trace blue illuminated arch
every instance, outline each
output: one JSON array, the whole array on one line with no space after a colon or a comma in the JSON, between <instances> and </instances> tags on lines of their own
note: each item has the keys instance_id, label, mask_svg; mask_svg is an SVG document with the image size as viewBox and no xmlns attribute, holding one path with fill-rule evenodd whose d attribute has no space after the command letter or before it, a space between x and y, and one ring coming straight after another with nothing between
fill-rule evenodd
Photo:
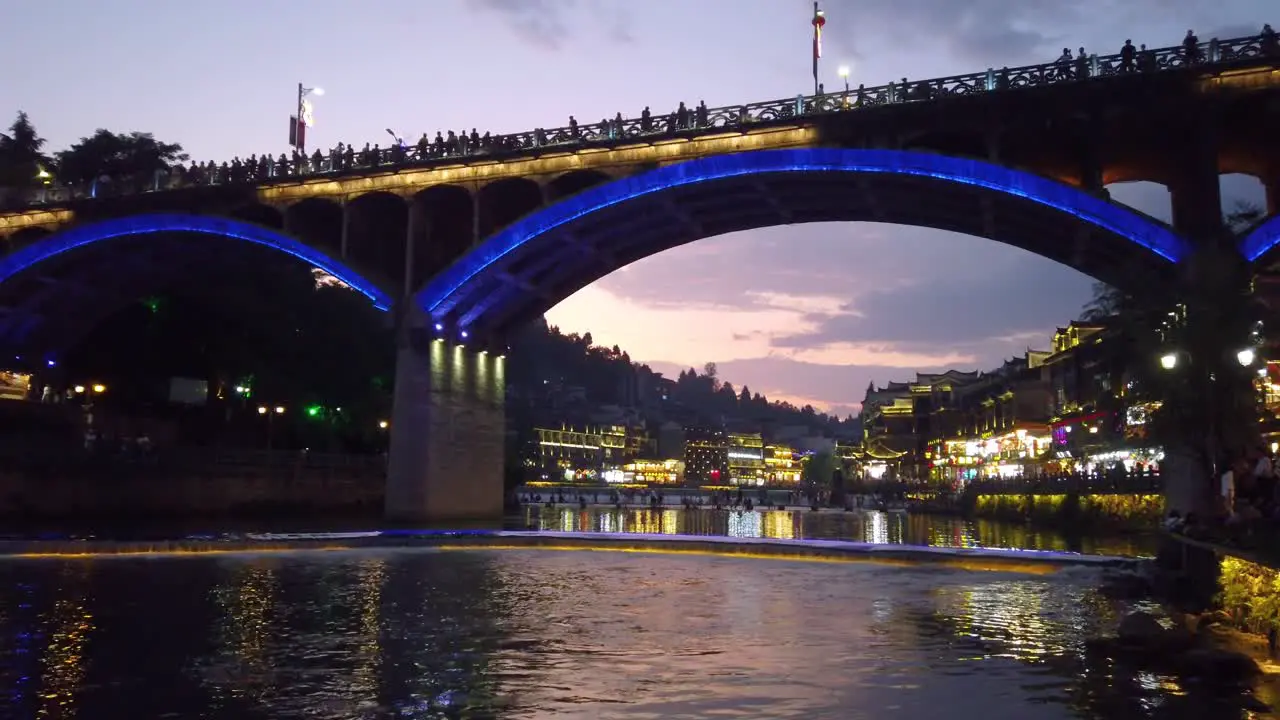
<instances>
[{"instance_id":1,"label":"blue illuminated arch","mask_svg":"<svg viewBox=\"0 0 1280 720\"><path fill-rule=\"evenodd\" d=\"M472 281L482 278L487 269L538 236L596 212L633 199L678 187L741 176L782 173L837 172L927 177L990 190L1021 198L1072 216L1124 238L1170 262L1177 263L1187 254L1186 241L1165 225L1156 220L1073 187L1040 176L977 160L910 151L815 148L754 151L710 157L671 165L588 189L525 217L483 242L425 285L414 298L423 310L438 320L445 318Z\"/></svg>"},{"instance_id":2,"label":"blue illuminated arch","mask_svg":"<svg viewBox=\"0 0 1280 720\"><path fill-rule=\"evenodd\" d=\"M16 275L54 257L91 244L116 238L157 233L184 232L225 237L266 247L294 257L333 276L370 300L377 309L385 311L391 307L393 299L378 286L344 264L283 234L254 224L218 217L181 214L148 214L96 222L60 231L0 258L0 285Z\"/></svg>"},{"instance_id":3,"label":"blue illuminated arch","mask_svg":"<svg viewBox=\"0 0 1280 720\"><path fill-rule=\"evenodd\" d=\"M1274 248L1280 244L1280 215L1274 215L1256 227L1241 239L1239 247L1241 253L1248 262L1255 262Z\"/></svg>"}]
</instances>

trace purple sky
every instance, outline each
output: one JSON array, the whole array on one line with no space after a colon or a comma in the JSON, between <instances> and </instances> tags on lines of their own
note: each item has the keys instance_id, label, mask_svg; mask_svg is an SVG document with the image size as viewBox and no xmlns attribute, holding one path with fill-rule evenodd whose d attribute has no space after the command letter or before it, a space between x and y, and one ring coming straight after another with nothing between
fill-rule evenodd
<instances>
[{"instance_id":1,"label":"purple sky","mask_svg":"<svg viewBox=\"0 0 1280 720\"><path fill-rule=\"evenodd\" d=\"M322 86L309 144L383 142L388 126L407 138L442 129L478 128L499 133L564 124L570 113L585 120L704 101L713 107L796 95L810 87L810 0L366 0L222 0L210 4L158 0L22 2L5 9L9 31L0 47L0 66L11 68L0 88L0 114L25 109L55 151L100 127L118 131L141 130L184 145L196 160L283 151L297 82ZM916 370L988 368L1028 347L1045 348L1053 328L1075 317L1091 291L1089 279L1044 259L985 240L929 230L869 224L828 224L766 229L708 239L643 260L581 291L549 314L552 322L624 348L664 372L715 360L724 379L769 394L844 412L859 401L868 382L908 378ZM855 84L933 77L1055 59L1063 46L1115 53L1126 38L1154 46L1177 44L1188 27L1205 39L1256 33L1264 21L1280 22L1275 0L827 0L823 80L835 89L837 65L850 64ZM1168 195L1157 185L1113 188L1115 198L1167 219ZM1226 178L1228 195L1257 201L1262 191L1251 178Z\"/></svg>"}]
</instances>

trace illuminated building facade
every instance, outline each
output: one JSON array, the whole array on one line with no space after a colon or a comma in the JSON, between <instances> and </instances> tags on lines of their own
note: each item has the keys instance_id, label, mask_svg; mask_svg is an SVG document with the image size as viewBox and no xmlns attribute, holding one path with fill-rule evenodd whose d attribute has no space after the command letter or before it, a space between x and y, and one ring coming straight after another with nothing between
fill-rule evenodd
<instances>
[{"instance_id":1,"label":"illuminated building facade","mask_svg":"<svg viewBox=\"0 0 1280 720\"><path fill-rule=\"evenodd\" d=\"M945 422L935 423L941 432L931 441L928 456L930 481L955 488L976 480L1033 476L1040 474L1040 460L1050 449L1048 424L1052 414L1052 394L1045 378L1045 362L1051 352L1028 351L1024 356L1008 360L999 368L981 375L956 393Z\"/></svg>"},{"instance_id":2,"label":"illuminated building facade","mask_svg":"<svg viewBox=\"0 0 1280 720\"><path fill-rule=\"evenodd\" d=\"M864 478L913 481L929 478L930 455L929 446L932 439L947 433L957 416L958 393L981 379L980 373L950 370L944 373L918 373L914 382L892 382L883 388L869 386L863 401L861 414L864 449L875 456L874 468L864 466Z\"/></svg>"},{"instance_id":3,"label":"illuminated building facade","mask_svg":"<svg viewBox=\"0 0 1280 720\"><path fill-rule=\"evenodd\" d=\"M1164 454L1147 439L1147 420L1158 405L1151 403L1134 404L1127 398L1123 364L1107 347L1114 334L1104 325L1073 323L1055 332L1053 353L1045 362L1045 377L1052 394L1051 448L1044 459L1043 470L1050 473L1102 472L1119 464L1131 472L1156 472Z\"/></svg>"},{"instance_id":4,"label":"illuminated building facade","mask_svg":"<svg viewBox=\"0 0 1280 720\"><path fill-rule=\"evenodd\" d=\"M728 433L727 438L727 454L728 478L731 485L761 486L765 484L766 476L765 450L762 435L758 433Z\"/></svg>"},{"instance_id":5,"label":"illuminated building facade","mask_svg":"<svg viewBox=\"0 0 1280 720\"><path fill-rule=\"evenodd\" d=\"M722 431L703 428L685 428L685 484L690 486L717 485L724 484L729 474L729 443L727 435Z\"/></svg>"},{"instance_id":6,"label":"illuminated building facade","mask_svg":"<svg viewBox=\"0 0 1280 720\"><path fill-rule=\"evenodd\" d=\"M795 486L799 484L802 476L802 468L801 459L791 447L779 445L766 445L764 449L765 481L768 486Z\"/></svg>"},{"instance_id":7,"label":"illuminated building facade","mask_svg":"<svg viewBox=\"0 0 1280 720\"><path fill-rule=\"evenodd\" d=\"M684 460L670 459L664 460L634 460L623 465L620 470L620 476L616 477L610 471L606 471L606 482L633 485L647 485L678 486L684 483L685 465Z\"/></svg>"},{"instance_id":8,"label":"illuminated building facade","mask_svg":"<svg viewBox=\"0 0 1280 720\"><path fill-rule=\"evenodd\" d=\"M636 458L636 453L651 446L648 436L642 429L632 429L618 424L594 428L577 429L564 426L560 428L535 428L537 443L537 455L532 464L537 470L538 480L575 482L599 482L607 471L616 471L624 464Z\"/></svg>"},{"instance_id":9,"label":"illuminated building facade","mask_svg":"<svg viewBox=\"0 0 1280 720\"><path fill-rule=\"evenodd\" d=\"M974 437L941 440L933 445L932 453L931 479L941 484L958 487L975 480L1024 477L1038 474L1041 459L1051 448L1048 425L1044 423L1017 423L1015 427L997 432L990 432Z\"/></svg>"}]
</instances>

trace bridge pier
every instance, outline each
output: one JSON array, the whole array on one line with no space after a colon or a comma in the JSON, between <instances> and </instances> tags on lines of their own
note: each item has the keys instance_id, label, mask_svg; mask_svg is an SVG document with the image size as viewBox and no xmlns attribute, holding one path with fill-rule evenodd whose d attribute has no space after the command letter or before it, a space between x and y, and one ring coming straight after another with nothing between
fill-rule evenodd
<instances>
[{"instance_id":1,"label":"bridge pier","mask_svg":"<svg viewBox=\"0 0 1280 720\"><path fill-rule=\"evenodd\" d=\"M404 320L399 336L384 511L388 521L430 523L500 519L503 513L505 440L505 403L504 357L435 335L415 307Z\"/></svg>"},{"instance_id":2,"label":"bridge pier","mask_svg":"<svg viewBox=\"0 0 1280 720\"><path fill-rule=\"evenodd\" d=\"M1190 125L1185 132L1187 138L1177 159L1168 185L1171 197L1173 227L1194 242L1217 241L1223 233L1222 202L1219 173L1216 129L1210 121L1202 120L1197 124Z\"/></svg>"}]
</instances>

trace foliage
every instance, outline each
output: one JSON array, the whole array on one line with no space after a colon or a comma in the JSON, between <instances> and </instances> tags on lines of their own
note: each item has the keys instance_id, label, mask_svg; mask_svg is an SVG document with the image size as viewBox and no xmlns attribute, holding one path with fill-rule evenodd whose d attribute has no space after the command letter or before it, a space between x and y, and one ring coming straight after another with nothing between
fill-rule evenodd
<instances>
[{"instance_id":1,"label":"foliage","mask_svg":"<svg viewBox=\"0 0 1280 720\"><path fill-rule=\"evenodd\" d=\"M1069 520L1073 523L1104 524L1116 527L1149 528L1156 526L1163 514L1164 498L1158 494L1092 494L1079 496L1063 494L989 493L976 495L974 502L974 511L977 516L1011 520L1034 519L1047 522Z\"/></svg>"},{"instance_id":2,"label":"foliage","mask_svg":"<svg viewBox=\"0 0 1280 720\"><path fill-rule=\"evenodd\" d=\"M1164 497L1160 494L1149 494L1118 493L1114 494L1096 494L1084 495L1079 498L1080 513L1084 519L1116 526L1141 527L1152 528L1157 526L1162 518L1164 510Z\"/></svg>"},{"instance_id":3,"label":"foliage","mask_svg":"<svg viewBox=\"0 0 1280 720\"><path fill-rule=\"evenodd\" d=\"M208 380L210 389L222 395L211 399L203 418L191 418L186 441L219 442L227 435L241 437L228 442L255 445L263 441L257 405L283 406L288 409L283 418L274 418L276 447L363 451L378 448L382 434L377 421L389 418L395 343L384 319L359 294L333 287L316 288L309 270L267 263L261 267L244 269L236 279L244 284L231 293L217 286L227 280L213 271L181 286L155 288L158 295L132 304L106 319L67 356L63 364L70 377L102 380L111 388L110 401L126 413L166 412L169 378L180 377ZM248 398L233 391L236 386L251 386ZM309 406L318 408L315 417L303 413Z\"/></svg>"},{"instance_id":4,"label":"foliage","mask_svg":"<svg viewBox=\"0 0 1280 720\"><path fill-rule=\"evenodd\" d=\"M716 377L715 363L708 363L702 375L692 368L679 374L672 386L646 365L634 363L625 351L593 345L591 335L566 334L542 321L525 328L512 342L507 374L508 394L508 414L516 428L538 424L589 424L592 412L605 405L640 409L648 420L655 423L672 421L689 426L720 426L727 422L738 422L766 432L786 425L805 425L813 434L826 435L851 431L852 418L843 422L806 406L800 409L786 402L773 402L744 386L740 390Z\"/></svg>"},{"instance_id":5,"label":"foliage","mask_svg":"<svg viewBox=\"0 0 1280 720\"><path fill-rule=\"evenodd\" d=\"M1252 633L1265 634L1272 629L1280 629L1280 572L1270 568L1231 556L1226 556L1221 559L1219 582L1220 590L1215 603L1229 615L1236 624Z\"/></svg>"},{"instance_id":6,"label":"foliage","mask_svg":"<svg viewBox=\"0 0 1280 720\"><path fill-rule=\"evenodd\" d=\"M1265 217L1266 213L1263 207L1244 201L1237 201L1233 206L1232 210L1224 215L1224 223L1231 232L1238 234L1245 231Z\"/></svg>"},{"instance_id":7,"label":"foliage","mask_svg":"<svg viewBox=\"0 0 1280 720\"><path fill-rule=\"evenodd\" d=\"M0 135L0 187L9 187L22 188L29 187L39 182L37 177L42 170L47 168L50 163L49 158L41 152L46 141L39 136L26 113L20 111L15 120L6 133Z\"/></svg>"},{"instance_id":8,"label":"foliage","mask_svg":"<svg viewBox=\"0 0 1280 720\"><path fill-rule=\"evenodd\" d=\"M1094 298L1085 308L1081 319L1107 325L1110 335L1106 344L1112 361L1121 371L1126 402L1158 402L1147 433L1158 444L1183 451L1205 477L1225 454L1234 455L1258 443L1258 398L1253 386L1254 368L1242 367L1235 356L1243 348L1257 344L1265 308L1253 297L1250 270L1234 248L1233 235L1203 241L1185 262L1184 275L1175 283L1149 285L1141 296L1128 295L1106 285L1096 284ZM1225 227L1245 228L1262 215L1261 209L1242 204L1223 218ZM1174 368L1165 368L1161 361L1166 355L1176 358Z\"/></svg>"},{"instance_id":9,"label":"foliage","mask_svg":"<svg viewBox=\"0 0 1280 720\"><path fill-rule=\"evenodd\" d=\"M805 458L803 462L801 482L808 488L817 489L831 489L833 474L840 466L834 455L829 452L819 452Z\"/></svg>"},{"instance_id":10,"label":"foliage","mask_svg":"<svg viewBox=\"0 0 1280 720\"><path fill-rule=\"evenodd\" d=\"M188 159L181 145L157 141L151 133L136 132L118 134L99 128L92 136L84 138L57 154L58 179L65 183L89 184L104 176L119 181L136 183L141 190L157 173Z\"/></svg>"}]
</instances>

